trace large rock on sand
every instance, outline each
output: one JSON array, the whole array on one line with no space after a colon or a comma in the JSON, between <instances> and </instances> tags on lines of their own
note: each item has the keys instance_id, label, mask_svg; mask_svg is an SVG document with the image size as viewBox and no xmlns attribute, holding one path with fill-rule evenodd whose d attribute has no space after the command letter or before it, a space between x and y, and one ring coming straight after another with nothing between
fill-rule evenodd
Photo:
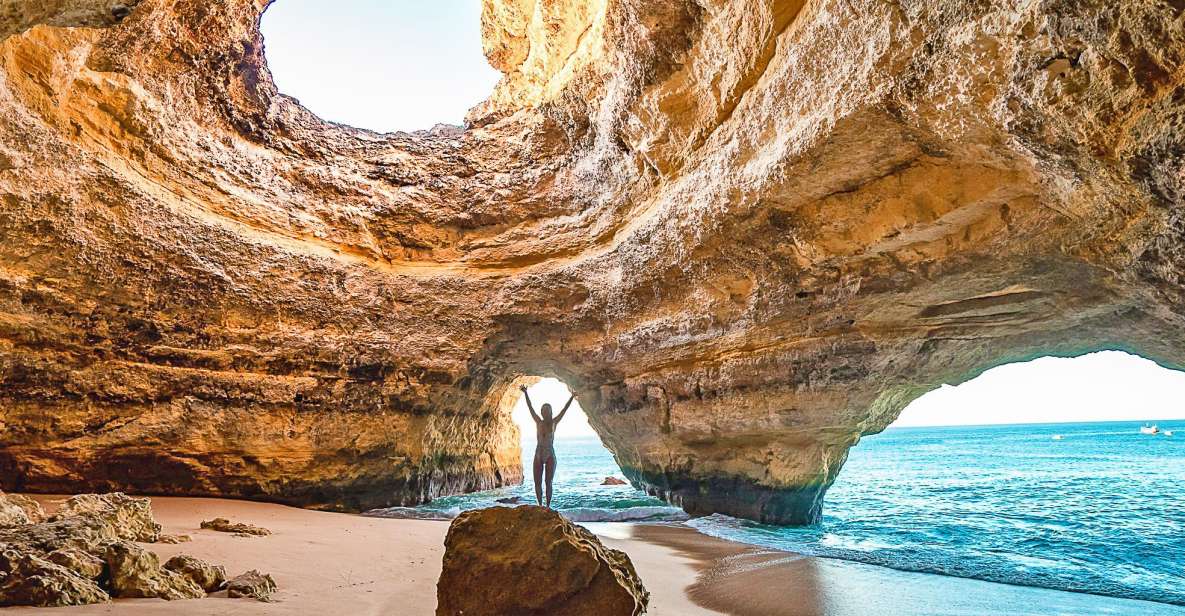
<instances>
[{"instance_id":1,"label":"large rock on sand","mask_svg":"<svg viewBox=\"0 0 1185 616\"><path fill-rule=\"evenodd\" d=\"M606 547L589 531L568 521L552 510L535 506L522 506L517 508L497 507L463 513L454 520L446 536L443 569L437 587L438 601L437 616L496 616L508 614L523 616L634 616L645 612L649 596L626 554Z\"/></svg>"},{"instance_id":2,"label":"large rock on sand","mask_svg":"<svg viewBox=\"0 0 1185 616\"><path fill-rule=\"evenodd\" d=\"M271 600L271 595L277 590L277 586L270 574L264 574L256 570L250 570L226 582L227 594L228 598L252 598L266 602Z\"/></svg>"},{"instance_id":3,"label":"large rock on sand","mask_svg":"<svg viewBox=\"0 0 1185 616\"><path fill-rule=\"evenodd\" d=\"M39 606L50 607L80 605L106 602L110 598L95 582L66 567L31 553L24 553L11 549L0 552L0 607L15 606Z\"/></svg>"},{"instance_id":4,"label":"large rock on sand","mask_svg":"<svg viewBox=\"0 0 1185 616\"><path fill-rule=\"evenodd\" d=\"M108 522L122 540L144 542L157 542L162 528L155 520L149 498L134 497L118 492L104 494L83 494L70 497L52 518L57 520L75 517L93 517Z\"/></svg>"},{"instance_id":5,"label":"large rock on sand","mask_svg":"<svg viewBox=\"0 0 1185 616\"><path fill-rule=\"evenodd\" d=\"M164 569L180 574L192 581L207 592L214 592L221 589L226 583L226 573L224 567L219 565L212 565L204 561L188 555L176 555L168 560L164 565Z\"/></svg>"},{"instance_id":6,"label":"large rock on sand","mask_svg":"<svg viewBox=\"0 0 1185 616\"><path fill-rule=\"evenodd\" d=\"M109 569L111 595L121 598L157 598L171 600L200 598L206 596L206 592L187 576L162 568L157 555L133 543L121 541L108 545L104 556Z\"/></svg>"}]
</instances>

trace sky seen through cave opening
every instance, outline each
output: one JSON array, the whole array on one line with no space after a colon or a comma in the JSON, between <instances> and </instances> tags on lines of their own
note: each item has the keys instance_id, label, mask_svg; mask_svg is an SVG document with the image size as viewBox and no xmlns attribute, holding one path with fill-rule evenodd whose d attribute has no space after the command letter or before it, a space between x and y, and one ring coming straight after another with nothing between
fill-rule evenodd
<instances>
[{"instance_id":1,"label":"sky seen through cave opening","mask_svg":"<svg viewBox=\"0 0 1185 616\"><path fill-rule=\"evenodd\" d=\"M431 128L438 123L461 125L468 110L488 98L502 74L489 65L482 50L480 27L481 0L337 0L276 0L261 19L267 63L280 92L298 99L302 105L325 120L380 132L411 131Z\"/></svg>"}]
</instances>

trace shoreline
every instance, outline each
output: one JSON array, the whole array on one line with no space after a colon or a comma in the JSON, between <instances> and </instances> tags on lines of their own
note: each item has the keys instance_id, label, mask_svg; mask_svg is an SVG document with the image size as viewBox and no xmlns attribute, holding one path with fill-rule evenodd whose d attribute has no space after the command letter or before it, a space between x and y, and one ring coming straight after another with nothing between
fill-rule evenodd
<instances>
[{"instance_id":1,"label":"shoreline","mask_svg":"<svg viewBox=\"0 0 1185 616\"><path fill-rule=\"evenodd\" d=\"M279 587L273 603L225 598L221 592L204 599L172 602L136 599L87 606L60 608L1 608L3 615L47 614L148 616L344 614L355 615L434 614L436 603L436 582L440 572L447 521L386 518L307 510L267 503L210 498L152 497L154 512L165 533L190 535L193 541L179 544L144 544L163 558L186 553L225 566L231 576L253 568L273 575ZM608 546L628 553L651 596L649 614L661 616L731 615L736 616L900 616L921 614L1042 616L1047 614L1185 616L1185 607L923 573L908 572L842 560L812 557L711 537L683 524L669 523L594 522L584 524ZM198 528L201 520L224 517L270 528L271 536L246 538ZM31 495L50 509L63 497Z\"/></svg>"}]
</instances>

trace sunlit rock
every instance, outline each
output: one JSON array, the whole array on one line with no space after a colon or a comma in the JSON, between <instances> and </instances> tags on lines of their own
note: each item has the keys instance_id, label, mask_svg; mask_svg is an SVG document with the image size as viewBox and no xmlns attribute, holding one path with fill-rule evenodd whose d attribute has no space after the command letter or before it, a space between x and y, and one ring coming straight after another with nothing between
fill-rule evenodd
<instances>
[{"instance_id":1,"label":"sunlit rock","mask_svg":"<svg viewBox=\"0 0 1185 616\"><path fill-rule=\"evenodd\" d=\"M437 585L437 616L476 616L565 614L572 616L637 616L645 612L650 597L626 554L603 546L596 536L550 509L534 506L496 507L464 512L453 521L446 537L442 572Z\"/></svg>"}]
</instances>

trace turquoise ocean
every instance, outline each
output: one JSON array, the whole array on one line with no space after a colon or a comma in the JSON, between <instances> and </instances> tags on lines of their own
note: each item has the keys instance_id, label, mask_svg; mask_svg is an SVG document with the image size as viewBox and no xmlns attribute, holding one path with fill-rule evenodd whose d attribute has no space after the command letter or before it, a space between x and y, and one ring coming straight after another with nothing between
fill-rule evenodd
<instances>
[{"instance_id":1,"label":"turquoise ocean","mask_svg":"<svg viewBox=\"0 0 1185 616\"><path fill-rule=\"evenodd\" d=\"M601 486L606 476L623 477L612 456L596 438L558 440L554 507L576 522L645 521L686 524L706 534L743 543L906 570L1181 605L1185 606L1185 420L1158 422L1162 430L1180 430L1173 436L1140 434L1141 422L1120 422L960 427L894 428L864 439L852 451L838 479L826 495L823 520L816 526L795 528L764 525L720 515L689 519L683 512L628 486ZM439 499L421 507L372 511L373 516L449 518L464 510L509 503L503 501L535 502L530 477L523 486ZM534 443L524 442L525 467L529 472Z\"/></svg>"}]
</instances>

